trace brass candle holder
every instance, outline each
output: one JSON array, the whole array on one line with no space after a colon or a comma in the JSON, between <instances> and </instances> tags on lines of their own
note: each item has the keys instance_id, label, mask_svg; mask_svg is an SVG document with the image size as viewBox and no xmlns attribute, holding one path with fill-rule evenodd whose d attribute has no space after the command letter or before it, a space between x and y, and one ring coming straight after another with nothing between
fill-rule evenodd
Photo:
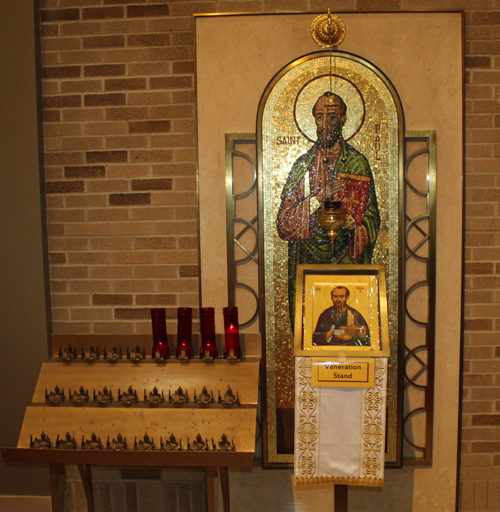
<instances>
[{"instance_id":1,"label":"brass candle holder","mask_svg":"<svg viewBox=\"0 0 500 512\"><path fill-rule=\"evenodd\" d=\"M79 390L75 390L73 393L70 388L69 392L69 402L73 404L74 405L81 405L89 402L89 392L81 386Z\"/></svg>"},{"instance_id":2,"label":"brass candle holder","mask_svg":"<svg viewBox=\"0 0 500 512\"><path fill-rule=\"evenodd\" d=\"M141 349L140 345L136 345L135 349L133 349L130 352L127 346L127 359L131 361L133 363L139 363L143 360L145 359L145 351L144 347Z\"/></svg>"},{"instance_id":3,"label":"brass candle holder","mask_svg":"<svg viewBox=\"0 0 500 512\"><path fill-rule=\"evenodd\" d=\"M223 396L222 397L219 390L218 403L221 404L225 406L238 406L240 405L240 401L239 396L237 391L236 396L229 385L228 385L227 389Z\"/></svg>"},{"instance_id":4,"label":"brass candle holder","mask_svg":"<svg viewBox=\"0 0 500 512\"><path fill-rule=\"evenodd\" d=\"M160 350L160 348L154 347L153 346L152 353L152 359L157 363L166 363L169 359L168 355L166 355L164 350Z\"/></svg>"},{"instance_id":5,"label":"brass candle holder","mask_svg":"<svg viewBox=\"0 0 500 512\"><path fill-rule=\"evenodd\" d=\"M236 450L233 439L230 442L225 433L223 433L221 439L222 440L218 443L219 447L218 451L236 451Z\"/></svg>"},{"instance_id":6,"label":"brass candle holder","mask_svg":"<svg viewBox=\"0 0 500 512\"><path fill-rule=\"evenodd\" d=\"M183 451L182 443L180 439L178 442L174 434L173 433L167 438L163 444L162 438L160 438L161 449L165 451Z\"/></svg>"},{"instance_id":7,"label":"brass candle holder","mask_svg":"<svg viewBox=\"0 0 500 512\"><path fill-rule=\"evenodd\" d=\"M210 449L207 438L204 442L200 434L198 433L194 441L190 442L188 437L187 450L188 451L210 451Z\"/></svg>"},{"instance_id":8,"label":"brass candle holder","mask_svg":"<svg viewBox=\"0 0 500 512\"><path fill-rule=\"evenodd\" d=\"M132 388L132 386L129 386L128 390L122 393L121 393L119 388L118 390L118 399L121 404L122 405L126 407L138 402L138 396L137 391Z\"/></svg>"},{"instance_id":9,"label":"brass candle holder","mask_svg":"<svg viewBox=\"0 0 500 512\"><path fill-rule=\"evenodd\" d=\"M179 386L177 390L176 389L172 395L170 391L169 392L169 403L176 405L181 405L189 403L189 398L187 390L184 394L183 389Z\"/></svg>"},{"instance_id":10,"label":"brass candle holder","mask_svg":"<svg viewBox=\"0 0 500 512\"><path fill-rule=\"evenodd\" d=\"M160 395L160 393L157 387L155 386L152 391L152 392L147 393L146 389L145 391L144 389L144 402L148 404L148 406L153 407L157 407L162 403L164 402L164 397L163 390Z\"/></svg>"},{"instance_id":11,"label":"brass candle holder","mask_svg":"<svg viewBox=\"0 0 500 512\"><path fill-rule=\"evenodd\" d=\"M70 345L66 348L62 349L60 346L59 351L59 355L58 357L61 362L69 363L77 359L77 355L76 348Z\"/></svg>"},{"instance_id":12,"label":"brass candle holder","mask_svg":"<svg viewBox=\"0 0 500 512\"><path fill-rule=\"evenodd\" d=\"M98 392L97 395L95 390L94 388L93 395L93 402L97 404L99 406L105 406L111 403L113 403L114 399L111 390L108 390L106 386L105 386L103 390Z\"/></svg>"},{"instance_id":13,"label":"brass candle holder","mask_svg":"<svg viewBox=\"0 0 500 512\"><path fill-rule=\"evenodd\" d=\"M94 433L93 432L90 438L91 439L85 439L83 435L82 438L81 448L84 450L91 451L95 451L102 450L103 447L101 439Z\"/></svg>"},{"instance_id":14,"label":"brass candle holder","mask_svg":"<svg viewBox=\"0 0 500 512\"><path fill-rule=\"evenodd\" d=\"M126 437L122 436L120 432L115 440L115 438L113 438L111 442L108 435L107 446L105 447L109 450L116 451L126 451L128 448Z\"/></svg>"},{"instance_id":15,"label":"brass candle holder","mask_svg":"<svg viewBox=\"0 0 500 512\"><path fill-rule=\"evenodd\" d=\"M48 435L47 436L43 430L39 438L33 438L30 434L30 448L41 449L49 449L53 446L52 445L51 441Z\"/></svg>"},{"instance_id":16,"label":"brass candle holder","mask_svg":"<svg viewBox=\"0 0 500 512\"><path fill-rule=\"evenodd\" d=\"M196 395L196 391L195 389L194 396L194 402L200 405L209 405L214 403L214 396L212 391L208 392L207 388L205 387L204 386L199 396Z\"/></svg>"},{"instance_id":17,"label":"brass candle holder","mask_svg":"<svg viewBox=\"0 0 500 512\"><path fill-rule=\"evenodd\" d=\"M54 391L47 392L47 389L45 389L45 398L46 404L52 406L56 406L60 403L65 401L65 397L64 390L59 388L56 384Z\"/></svg>"},{"instance_id":18,"label":"brass candle holder","mask_svg":"<svg viewBox=\"0 0 500 512\"><path fill-rule=\"evenodd\" d=\"M82 348L81 353L81 357L88 363L92 363L96 361L100 358L99 347L90 346L90 347L86 349Z\"/></svg>"},{"instance_id":19,"label":"brass candle holder","mask_svg":"<svg viewBox=\"0 0 500 512\"><path fill-rule=\"evenodd\" d=\"M134 450L145 451L155 451L156 447L154 441L152 437L150 438L147 433L146 433L143 438L138 441L137 442L137 438L135 438L134 443Z\"/></svg>"},{"instance_id":20,"label":"brass candle holder","mask_svg":"<svg viewBox=\"0 0 500 512\"><path fill-rule=\"evenodd\" d=\"M66 450L71 449L77 449L77 444L75 439L68 431L65 436L61 438L57 435L56 443L55 447L57 448L55 449L62 449Z\"/></svg>"},{"instance_id":21,"label":"brass candle holder","mask_svg":"<svg viewBox=\"0 0 500 512\"><path fill-rule=\"evenodd\" d=\"M122 350L122 348L113 347L109 353L104 347L104 358L110 363L115 363L123 357Z\"/></svg>"}]
</instances>

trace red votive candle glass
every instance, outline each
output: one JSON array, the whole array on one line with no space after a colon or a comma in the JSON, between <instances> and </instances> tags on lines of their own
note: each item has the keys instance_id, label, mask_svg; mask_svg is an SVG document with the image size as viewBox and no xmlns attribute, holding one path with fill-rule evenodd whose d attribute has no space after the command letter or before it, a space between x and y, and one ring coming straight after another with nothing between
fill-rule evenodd
<instances>
[{"instance_id":1,"label":"red votive candle glass","mask_svg":"<svg viewBox=\"0 0 500 512\"><path fill-rule=\"evenodd\" d=\"M215 309L212 307L203 307L200 311L201 335L201 357L206 358L208 353L210 358L216 358L216 350L215 327Z\"/></svg>"},{"instance_id":2,"label":"red votive candle glass","mask_svg":"<svg viewBox=\"0 0 500 512\"><path fill-rule=\"evenodd\" d=\"M239 339L238 307L226 307L223 308L224 320L225 337L226 353L226 357L241 358Z\"/></svg>"},{"instance_id":3,"label":"red votive candle glass","mask_svg":"<svg viewBox=\"0 0 500 512\"><path fill-rule=\"evenodd\" d=\"M177 309L178 313L177 349L177 358L183 358L182 352L184 349L184 358L191 358L192 330L192 308L188 307L181 307Z\"/></svg>"},{"instance_id":4,"label":"red votive candle glass","mask_svg":"<svg viewBox=\"0 0 500 512\"><path fill-rule=\"evenodd\" d=\"M169 353L167 339L166 325L165 308L152 308L151 311L152 328L153 336L153 348L155 353L158 351L161 357L165 359L169 358Z\"/></svg>"}]
</instances>

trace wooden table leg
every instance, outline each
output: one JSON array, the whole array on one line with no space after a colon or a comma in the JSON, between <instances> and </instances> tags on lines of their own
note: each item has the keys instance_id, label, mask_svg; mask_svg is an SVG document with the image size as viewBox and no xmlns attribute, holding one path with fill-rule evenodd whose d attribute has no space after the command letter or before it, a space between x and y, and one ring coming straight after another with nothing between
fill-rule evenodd
<instances>
[{"instance_id":1,"label":"wooden table leg","mask_svg":"<svg viewBox=\"0 0 500 512\"><path fill-rule=\"evenodd\" d=\"M334 485L334 512L348 512L348 485Z\"/></svg>"},{"instance_id":2,"label":"wooden table leg","mask_svg":"<svg viewBox=\"0 0 500 512\"><path fill-rule=\"evenodd\" d=\"M92 479L91 465L82 465L77 465L80 475L85 493L87 504L87 508L88 512L95 512L93 492Z\"/></svg>"},{"instance_id":3,"label":"wooden table leg","mask_svg":"<svg viewBox=\"0 0 500 512\"><path fill-rule=\"evenodd\" d=\"M63 464L49 464L50 478L51 497L52 505L52 512L63 512L64 506L64 495L66 487L66 476L65 469Z\"/></svg>"},{"instance_id":4,"label":"wooden table leg","mask_svg":"<svg viewBox=\"0 0 500 512\"><path fill-rule=\"evenodd\" d=\"M219 467L218 469L220 482L221 486L223 503L223 512L230 512L230 506L229 483L229 478L228 467Z\"/></svg>"},{"instance_id":5,"label":"wooden table leg","mask_svg":"<svg viewBox=\"0 0 500 512\"><path fill-rule=\"evenodd\" d=\"M205 467L205 481L206 503L206 508L207 512L216 512L215 495L215 476L216 472L214 467Z\"/></svg>"}]
</instances>

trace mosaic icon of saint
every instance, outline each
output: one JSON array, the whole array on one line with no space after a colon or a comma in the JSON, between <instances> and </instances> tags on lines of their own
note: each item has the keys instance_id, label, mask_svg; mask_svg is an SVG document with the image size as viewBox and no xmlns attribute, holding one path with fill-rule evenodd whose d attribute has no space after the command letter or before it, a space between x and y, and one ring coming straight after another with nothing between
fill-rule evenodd
<instances>
[{"instance_id":1,"label":"mosaic icon of saint","mask_svg":"<svg viewBox=\"0 0 500 512\"><path fill-rule=\"evenodd\" d=\"M312 110L316 125L317 140L310 149L296 160L291 169L281 195L281 203L276 222L279 237L288 242L288 280L290 317L293 327L295 304L296 269L298 264L370 264L380 225L380 219L373 176L367 158L343 139L342 130L347 118L347 107L343 99L332 92L328 91L318 98ZM318 214L326 200L341 202L341 208L353 217L333 242L326 236L326 231L319 225Z\"/></svg>"}]
</instances>

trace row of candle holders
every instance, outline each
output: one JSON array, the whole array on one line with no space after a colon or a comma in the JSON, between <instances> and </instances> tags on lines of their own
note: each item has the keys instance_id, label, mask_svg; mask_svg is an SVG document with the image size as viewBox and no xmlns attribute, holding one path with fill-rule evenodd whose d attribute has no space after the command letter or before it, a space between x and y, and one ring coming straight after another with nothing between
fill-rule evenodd
<instances>
[{"instance_id":1,"label":"row of candle holders","mask_svg":"<svg viewBox=\"0 0 500 512\"><path fill-rule=\"evenodd\" d=\"M82 348L80 358L89 364L97 361L102 357L98 347L91 346L87 348ZM60 346L58 356L59 360L63 362L68 363L78 360L78 353L76 347L69 346L63 349ZM137 346L131 350L127 347L126 359L133 363L139 363L146 359L146 351L144 347ZM103 359L110 363L116 363L123 359L123 353L121 348L114 347L109 351L104 347ZM166 354L156 346L154 346L151 353L151 358L159 363L164 363L169 360L168 349ZM200 351L199 358L204 360L210 362L217 358L217 351L204 350L206 351ZM177 357L180 360L190 360L192 355L191 350L187 353L185 347L182 347ZM237 361L241 358L234 356L234 350L230 349L229 353L225 352L223 357L231 360Z\"/></svg>"},{"instance_id":2,"label":"row of candle holders","mask_svg":"<svg viewBox=\"0 0 500 512\"><path fill-rule=\"evenodd\" d=\"M92 402L103 407L113 403L117 403L127 407L140 402L137 391L130 386L127 391L121 392L119 388L116 401L111 390L106 387L101 391L96 392L94 388ZM167 402L174 405L183 405L189 403L190 399L187 390L185 391L179 386L172 394L169 389L168 398L165 398L164 393L155 386L152 391L148 392L144 389L144 397L143 402L151 407L156 407L163 403ZM68 402L74 405L82 405L91 402L89 391L82 386L79 390L69 391ZM223 396L218 390L218 398L217 403L226 406L240 406L240 400L238 392L234 393L229 385ZM45 389L45 400L47 405L56 406L66 401L64 390L56 386L54 390L49 392ZM204 386L201 392L198 396L195 389L194 393L193 402L201 406L208 406L215 403L213 391L209 391Z\"/></svg>"},{"instance_id":3,"label":"row of candle holders","mask_svg":"<svg viewBox=\"0 0 500 512\"><path fill-rule=\"evenodd\" d=\"M217 357L215 334L215 309L211 307L202 307L200 311L201 351L203 359L212 359ZM192 346L192 308L186 307L179 307L177 311L178 320L176 354L176 358L191 358ZM240 359L241 354L239 339L238 307L224 307L223 311L225 340L225 351L228 358ZM169 355L167 340L166 319L166 308L152 308L151 312L154 352L158 352L163 359L167 359Z\"/></svg>"},{"instance_id":4,"label":"row of candle holders","mask_svg":"<svg viewBox=\"0 0 500 512\"><path fill-rule=\"evenodd\" d=\"M149 437L147 433L139 441L135 436L133 447L128 445L125 437L120 434L111 440L108 435L107 443L102 443L101 438L94 433L87 439L83 436L79 446L74 437L67 433L62 437L57 436L56 442L53 444L48 435L42 432L39 439L30 435L30 448L37 449L54 449L73 450L78 449L90 451L98 451L102 450L117 451L135 450L138 451L189 451L198 452L202 451L217 452L227 452L236 451L233 440L229 441L226 435L222 434L220 441L216 444L212 438L210 444L206 438L204 441L199 433L192 442L187 437L187 442L184 447L181 439L177 440L173 433L163 441L162 436L158 445L156 445L152 437Z\"/></svg>"}]
</instances>

